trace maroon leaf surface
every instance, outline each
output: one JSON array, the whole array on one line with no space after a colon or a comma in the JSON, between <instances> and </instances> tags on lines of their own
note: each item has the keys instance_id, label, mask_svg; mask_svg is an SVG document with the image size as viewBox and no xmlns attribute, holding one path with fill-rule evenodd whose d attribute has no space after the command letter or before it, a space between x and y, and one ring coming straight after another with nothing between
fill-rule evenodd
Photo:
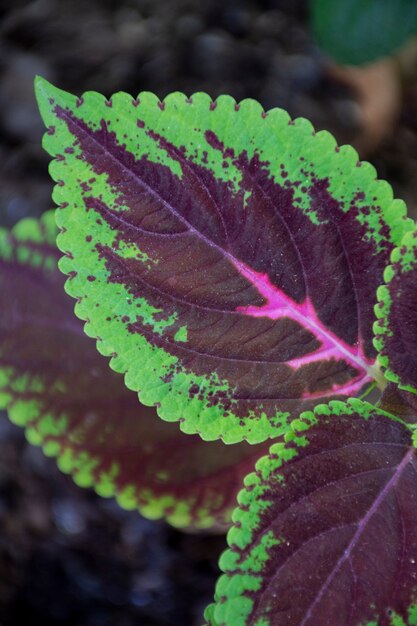
<instances>
[{"instance_id":1,"label":"maroon leaf surface","mask_svg":"<svg viewBox=\"0 0 417 626\"><path fill-rule=\"evenodd\" d=\"M403 390L394 383L388 383L378 404L379 408L399 417L404 421L410 424L417 424L417 394Z\"/></svg>"}]
</instances>

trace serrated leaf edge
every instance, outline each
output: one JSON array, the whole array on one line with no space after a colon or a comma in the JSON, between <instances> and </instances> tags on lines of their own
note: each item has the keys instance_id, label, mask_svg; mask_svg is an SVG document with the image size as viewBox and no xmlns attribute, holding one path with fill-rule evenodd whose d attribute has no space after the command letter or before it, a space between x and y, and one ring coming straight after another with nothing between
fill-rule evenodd
<instances>
[{"instance_id":1,"label":"serrated leaf edge","mask_svg":"<svg viewBox=\"0 0 417 626\"><path fill-rule=\"evenodd\" d=\"M373 329L374 335L373 344L377 352L377 361L382 370L384 375L387 380L396 384L402 390L417 394L417 388L401 383L401 379L390 367L390 361L389 357L381 352L384 346L384 337L393 333L388 326L387 314L389 314L390 304L390 296L388 287L395 275L393 264L399 262L403 255L402 248L417 247L416 237L417 235L416 224L413 220L409 219L409 226L402 239L400 244L391 252L390 263L384 270L384 283L377 290L377 302L374 307L374 311L376 319L373 325Z\"/></svg>"}]
</instances>

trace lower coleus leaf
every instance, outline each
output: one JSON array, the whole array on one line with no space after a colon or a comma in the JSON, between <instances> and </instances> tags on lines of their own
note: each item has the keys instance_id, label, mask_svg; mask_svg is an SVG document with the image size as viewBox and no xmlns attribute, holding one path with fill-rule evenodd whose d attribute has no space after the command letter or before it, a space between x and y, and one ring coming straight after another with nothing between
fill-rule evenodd
<instances>
[{"instance_id":1,"label":"lower coleus leaf","mask_svg":"<svg viewBox=\"0 0 417 626\"><path fill-rule=\"evenodd\" d=\"M210 607L206 615L210 624L221 626L408 626L417 623L417 462L414 434L415 424L410 425L367 403L352 399L349 403L335 402L317 407L315 413L306 413L294 422L285 442L274 444L267 455L256 464L256 472L245 478L245 488L238 496L239 506L233 514L234 527L228 533L229 550L221 557L220 565L225 573L219 581L216 592L216 608Z\"/></svg>"},{"instance_id":2,"label":"lower coleus leaf","mask_svg":"<svg viewBox=\"0 0 417 626\"><path fill-rule=\"evenodd\" d=\"M385 370L386 377L406 390L417 393L417 231L411 231L405 234L400 246L392 252L391 263L386 269L384 274L385 284L378 289L378 303L375 309L378 320L374 326L375 339L374 344L379 353L379 361Z\"/></svg>"},{"instance_id":3,"label":"lower coleus leaf","mask_svg":"<svg viewBox=\"0 0 417 626\"><path fill-rule=\"evenodd\" d=\"M42 446L46 454L57 457L58 467L72 475L79 485L92 486L103 496L115 495L122 507L139 509L145 516L152 518L165 517L174 525L204 528L228 524L242 480L256 458L265 451L265 446L250 446L246 443L230 446L217 442L204 443L199 436L184 436L176 425L160 421L154 409L140 405L136 395L125 387L122 376L111 371L106 360L97 353L93 342L83 333L82 322L73 315L72 301L64 292L64 278L57 268L58 251L55 244L56 230L53 212L49 212L39 221L28 219L19 223L12 232L0 231L0 408L7 408L11 420L25 428L29 441Z\"/></svg>"},{"instance_id":4,"label":"lower coleus leaf","mask_svg":"<svg viewBox=\"0 0 417 626\"><path fill-rule=\"evenodd\" d=\"M206 439L234 442L247 438L253 444L283 433L299 412L331 398L359 395L368 390L378 376L372 342L374 296L390 254L409 225L402 202L394 200L389 184L376 180L374 168L359 161L353 148L339 147L328 133L316 133L306 120L292 121L283 110L263 111L258 103L249 99L239 104L225 95L214 102L205 94L170 94L162 103L151 93L141 93L137 99L120 92L108 100L92 91L77 99L38 78L37 92L41 113L48 129L43 145L54 158L49 171L57 183L53 198L59 206L57 221L62 230L57 243L65 254L59 267L69 276L65 289L77 299L76 314L87 322L87 333L98 339L98 350L111 357L111 367L126 374L129 387L138 391L142 403L157 406L158 414L167 421L181 420L181 428L188 433L200 433Z\"/></svg>"}]
</instances>

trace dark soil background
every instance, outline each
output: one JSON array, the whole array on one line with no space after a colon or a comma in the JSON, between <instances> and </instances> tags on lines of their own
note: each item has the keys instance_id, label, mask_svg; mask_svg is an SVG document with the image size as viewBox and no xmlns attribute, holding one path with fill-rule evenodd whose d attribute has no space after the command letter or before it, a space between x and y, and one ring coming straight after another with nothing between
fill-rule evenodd
<instances>
[{"instance_id":1,"label":"dark soil background","mask_svg":"<svg viewBox=\"0 0 417 626\"><path fill-rule=\"evenodd\" d=\"M33 75L40 74L65 89L78 93L91 88L109 95L121 89L134 94L142 90L153 90L162 98L170 91L206 91L214 97L227 92L236 98L255 97L267 108L282 106L293 116L307 116L317 127L330 129L341 143L354 140L361 131L358 106L352 94L328 77L325 60L308 34L306 0L205 0L38 0L30 2L0 0L0 225L9 227L24 216L37 216L50 207L51 184L47 172L48 158L40 147L42 128L33 97ZM189 535L175 531L162 522L149 522L133 512L124 512L114 503L80 489L58 471L54 463L24 441L23 433L0 415L0 625L5 626L199 626L204 608L211 600L218 572L216 560L225 546L224 536ZM417 82L407 87L399 126L373 158L380 176L391 181L398 196L405 199L413 211L417 204Z\"/></svg>"}]
</instances>

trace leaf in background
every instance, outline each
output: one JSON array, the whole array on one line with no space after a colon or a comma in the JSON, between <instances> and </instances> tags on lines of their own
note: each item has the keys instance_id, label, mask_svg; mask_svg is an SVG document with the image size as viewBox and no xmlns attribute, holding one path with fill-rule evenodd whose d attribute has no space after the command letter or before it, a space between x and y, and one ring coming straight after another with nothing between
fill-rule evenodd
<instances>
[{"instance_id":1,"label":"leaf in background","mask_svg":"<svg viewBox=\"0 0 417 626\"><path fill-rule=\"evenodd\" d=\"M417 464L412 428L369 404L353 398L348 404L335 402L317 407L315 413L306 413L294 422L285 442L272 445L269 454L256 463L256 472L245 478L245 488L238 496L239 506L233 514L234 525L228 535L229 550L221 556L220 565L224 573L217 586L214 619L217 626L403 626L417 623Z\"/></svg>"},{"instance_id":2,"label":"leaf in background","mask_svg":"<svg viewBox=\"0 0 417 626\"><path fill-rule=\"evenodd\" d=\"M350 64L355 65L367 63L396 52L410 36L417 32L417 3L413 0L311 0L311 23L314 34L319 44L327 54L340 64Z\"/></svg>"},{"instance_id":3,"label":"leaf in background","mask_svg":"<svg viewBox=\"0 0 417 626\"><path fill-rule=\"evenodd\" d=\"M159 419L154 409L140 405L136 395L125 387L122 377L110 370L106 359L99 355L93 342L84 334L81 321L74 316L72 300L64 293L64 278L56 266L59 253L55 244L56 228L52 211L39 221L28 219L19 223L12 232L0 230L0 408L7 408L12 421L25 428L29 441L42 446L46 454L57 457L58 465L64 472L71 473L80 486L92 486L103 496L115 496L124 508L138 508L143 515L152 518L166 517L175 526L207 527L228 525L243 478L267 447L253 447L245 443L227 447L222 442L206 443L197 436L185 437L175 424L168 424Z\"/></svg>"},{"instance_id":4,"label":"leaf in background","mask_svg":"<svg viewBox=\"0 0 417 626\"><path fill-rule=\"evenodd\" d=\"M391 264L386 270L384 276L385 284L378 289L378 303L375 309L378 320L374 326L375 339L374 344L379 353L379 362L386 370L385 374L387 379L398 384L403 389L417 393L417 231L406 233L400 246L392 252Z\"/></svg>"},{"instance_id":5,"label":"leaf in background","mask_svg":"<svg viewBox=\"0 0 417 626\"><path fill-rule=\"evenodd\" d=\"M57 221L63 231L57 243L66 254L59 267L68 275L67 292L78 299L76 314L87 321L86 332L97 339L100 352L112 357L111 365L117 372L127 372L126 385L138 391L142 403L157 406L161 417L169 422L183 418L181 428L188 433L199 433L206 439L258 442L284 432L293 416L327 398L360 394L373 383L375 352L372 343L373 304L389 255L408 226L402 201L393 201L390 185L376 180L372 166L358 163L356 152L348 147L338 148L329 133L315 133L307 120L291 121L286 113L278 109L265 113L257 102L248 99L239 105L225 95L213 103L206 94L196 94L189 99L176 92L161 102L148 92L134 99L120 92L109 101L93 91L78 99L38 79L37 94L47 130L43 145L54 158L49 171L57 183L53 198L59 206Z\"/></svg>"}]
</instances>

